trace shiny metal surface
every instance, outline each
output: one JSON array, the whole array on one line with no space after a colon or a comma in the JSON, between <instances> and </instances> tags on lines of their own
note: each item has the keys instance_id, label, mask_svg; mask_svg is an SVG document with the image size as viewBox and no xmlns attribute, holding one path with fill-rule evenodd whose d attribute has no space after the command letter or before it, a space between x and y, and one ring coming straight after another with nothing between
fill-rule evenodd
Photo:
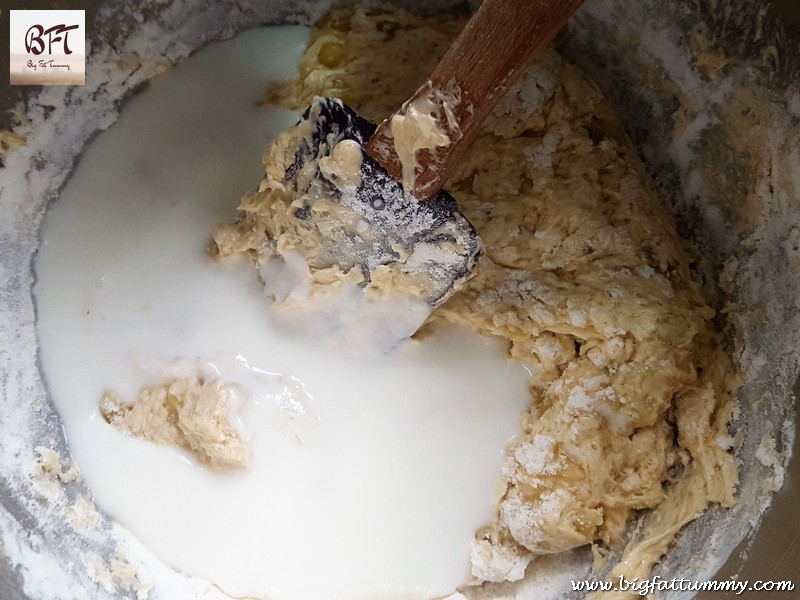
<instances>
[{"instance_id":1,"label":"shiny metal surface","mask_svg":"<svg viewBox=\"0 0 800 600\"><path fill-rule=\"evenodd\" d=\"M794 592L775 593L764 597L800 599L800 513L797 509L800 504L800 440L796 438L784 487L775 497L758 530L739 545L717 576L718 580L734 577L740 580L793 580L796 587ZM786 53L800 48L800 11L797 0L772 0L766 12L766 27L782 27L785 33L784 40L787 47L780 50ZM6 562L0 544L0 600L24 600L18 575ZM8 123L7 110L26 94L35 92L35 88L12 87L8 85L8 76L4 72L0 76L0 128ZM4 48L8 49L8 9L30 8L30 3L24 0L5 0L0 18L0 33L4 40ZM79 2L61 0L42 4L60 8L83 8L87 10L87 23L91 23L93 11L100 2ZM708 592L697 596L702 600L730 600L734 598L762 597L762 593L737 595L732 593ZM774 85L798 86L800 81L796 73L787 70ZM694 4L702 11L713 13L718 3L709 1L687 0L687 5ZM722 34L721 44L735 44L737 32L728 31ZM800 381L795 387L795 398L800 394Z\"/></svg>"},{"instance_id":2,"label":"shiny metal surface","mask_svg":"<svg viewBox=\"0 0 800 600\"><path fill-rule=\"evenodd\" d=\"M800 599L800 513L797 508L800 503L800 437L796 438L784 486L774 498L755 535L747 539L740 544L717 575L718 580L733 578L742 581L793 581L796 587L793 592L775 593L769 597L783 598L787 600ZM731 592L705 592L697 596L698 600L731 600L748 596L738 595ZM800 379L794 389L795 399L800 397ZM795 414L795 426L800 428L800 415Z\"/></svg>"}]
</instances>

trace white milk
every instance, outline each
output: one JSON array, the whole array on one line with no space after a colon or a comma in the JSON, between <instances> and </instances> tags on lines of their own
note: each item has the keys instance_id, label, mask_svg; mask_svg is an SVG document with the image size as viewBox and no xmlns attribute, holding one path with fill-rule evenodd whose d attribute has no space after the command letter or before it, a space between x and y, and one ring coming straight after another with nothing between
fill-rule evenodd
<instances>
[{"instance_id":1,"label":"white milk","mask_svg":"<svg viewBox=\"0 0 800 600\"><path fill-rule=\"evenodd\" d=\"M518 416L529 402L526 369L506 360L503 345L462 330L445 330L421 342L410 341L388 357L357 358L339 353L315 339L276 329L254 267L245 260L214 262L204 254L212 224L232 219L239 196L259 183L263 170L260 159L270 139L297 119L290 111L256 105L268 82L286 78L294 71L309 35L304 27L256 29L198 52L130 101L116 124L90 144L60 199L48 211L35 267L42 368L65 426L72 453L100 505L168 563L182 571L212 581L231 595L300 600L333 600L372 597L428 598L449 592L467 580L474 531L491 520L505 443L519 431ZM212 474L181 451L126 437L106 423L97 411L101 393L111 387L131 401L140 388L189 369L239 382L250 392L239 425L253 442L252 469L230 474Z\"/></svg>"}]
</instances>

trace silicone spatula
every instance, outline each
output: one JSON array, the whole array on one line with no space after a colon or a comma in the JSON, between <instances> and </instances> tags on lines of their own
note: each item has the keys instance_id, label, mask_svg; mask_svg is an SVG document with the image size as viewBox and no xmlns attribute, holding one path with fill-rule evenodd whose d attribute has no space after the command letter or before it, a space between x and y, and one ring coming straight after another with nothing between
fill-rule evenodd
<instances>
[{"instance_id":1,"label":"silicone spatula","mask_svg":"<svg viewBox=\"0 0 800 600\"><path fill-rule=\"evenodd\" d=\"M337 265L346 273L355 268L362 270L366 286L378 267L389 266L414 280L420 297L433 307L440 305L472 273L482 249L479 238L450 195L440 190L449 173L478 131L481 124L535 52L547 45L583 0L485 0L422 87L391 117L376 127L337 99L317 99L303 116L299 126L310 132L297 150L294 162L286 172L286 182L299 181L298 173L303 173L303 193L313 186L314 194L307 194L297 218L305 219L304 230L318 233L326 252L314 256L316 268ZM362 151L358 188L345 193L338 178L323 168L309 181L307 165L315 165L345 139L355 141ZM337 226L327 203L324 210L315 210L315 199L322 191L340 200L342 211L336 210L338 218L352 210L353 219L346 218ZM401 140L399 133L412 132Z\"/></svg>"}]
</instances>

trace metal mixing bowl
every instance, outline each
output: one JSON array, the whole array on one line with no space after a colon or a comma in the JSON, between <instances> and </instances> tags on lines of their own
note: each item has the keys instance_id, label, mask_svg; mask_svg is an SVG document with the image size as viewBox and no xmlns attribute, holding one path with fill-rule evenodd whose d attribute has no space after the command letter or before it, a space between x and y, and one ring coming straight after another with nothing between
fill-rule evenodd
<instances>
[{"instance_id":1,"label":"metal mixing bowl","mask_svg":"<svg viewBox=\"0 0 800 600\"><path fill-rule=\"evenodd\" d=\"M800 518L798 514L800 463L796 451L794 398L797 394L800 270L800 80L800 15L795 0L775 0L767 4L751 0L588 0L555 44L603 88L659 185L673 204L682 232L697 242L718 309L725 308L731 326L730 347L747 376L740 397L740 413L733 426L743 434L736 451L741 460L740 505L730 512L713 509L685 529L658 573L712 573L724 562L715 577L753 580L792 580L800 563ZM145 2L144 17L191 48L229 36L235 29L267 22L292 22L305 12L294 3L177 1L170 3ZM30 256L35 249L23 233L2 230L0 255L25 289L17 289L5 282L0 299L6 311L18 311L24 332L0 329L6 353L34 329L30 295ZM108 47L121 48L138 25L128 2L85 3L59 0L51 8L85 8L93 53ZM24 507L15 473L2 473L0 508L25 532L38 531L63 551L56 526L38 521ZM697 162L688 167L676 151L675 141L681 114L707 109L719 120L691 143ZM773 497L762 483L776 473L753 457L763 436L773 436L786 472L784 487ZM0 371L4 402L11 402L12 382L34 398L46 398L46 389L38 376L20 386L21 371L15 361L7 361ZM0 559L0 597L10 600L24 599L19 569ZM56 414L46 406L36 443L66 449ZM735 105L743 113L735 115L714 105L708 94L731 81L743 91ZM35 102L40 88L7 86L3 77L0 86L1 108L9 108L19 101ZM736 137L758 136L769 146L768 161L759 162L734 142ZM63 162L65 174L95 130L97 123L74 132L73 154L48 159ZM41 188L28 234L36 232L48 199L56 196L63 179ZM113 113L124 98L106 98L102 93L96 98L63 97L80 114L81 101L105 104L103 110ZM714 183L699 194L690 174ZM24 0L6 1L7 9L29 8ZM724 593L705 593L701 599L743 597ZM8 33L8 12L3 10L0 31ZM750 219L754 202L760 207L760 221ZM707 56L725 59L709 70ZM780 597L800 599L800 580L796 591ZM64 570L79 580L82 575L70 567ZM10 125L5 112L0 127ZM132 79L128 91L141 84ZM410 2L418 9L428 3ZM173 27L182 18L186 27ZM731 256L740 267L732 270Z\"/></svg>"}]
</instances>

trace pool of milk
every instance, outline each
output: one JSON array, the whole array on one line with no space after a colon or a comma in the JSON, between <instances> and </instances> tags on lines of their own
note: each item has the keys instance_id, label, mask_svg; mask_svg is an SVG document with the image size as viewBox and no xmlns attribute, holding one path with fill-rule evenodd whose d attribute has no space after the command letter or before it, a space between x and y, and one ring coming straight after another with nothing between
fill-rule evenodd
<instances>
[{"instance_id":1,"label":"pool of milk","mask_svg":"<svg viewBox=\"0 0 800 600\"><path fill-rule=\"evenodd\" d=\"M470 552L476 530L492 519L505 444L520 430L518 418L529 402L526 368L507 360L504 345L459 328L443 329L421 341L410 340L389 355L347 356L310 335L294 334L275 326L256 271L247 259L215 260L206 255L212 224L233 220L239 196L257 186L263 172L261 157L273 136L298 120L293 112L259 103L268 84L292 76L308 40L307 27L256 28L201 50L151 83L127 103L117 123L88 146L64 191L47 212L35 265L35 290L41 363L53 403L62 417L71 451L100 507L134 533L164 561L187 574L210 580L230 595L284 600L348 600L367 597L430 598L448 593L468 580ZM236 422L253 445L252 467L231 473L211 473L183 451L128 437L104 422L97 405L104 390L112 389L131 402L141 388L186 372L214 375L239 384L249 393Z\"/></svg>"}]
</instances>

